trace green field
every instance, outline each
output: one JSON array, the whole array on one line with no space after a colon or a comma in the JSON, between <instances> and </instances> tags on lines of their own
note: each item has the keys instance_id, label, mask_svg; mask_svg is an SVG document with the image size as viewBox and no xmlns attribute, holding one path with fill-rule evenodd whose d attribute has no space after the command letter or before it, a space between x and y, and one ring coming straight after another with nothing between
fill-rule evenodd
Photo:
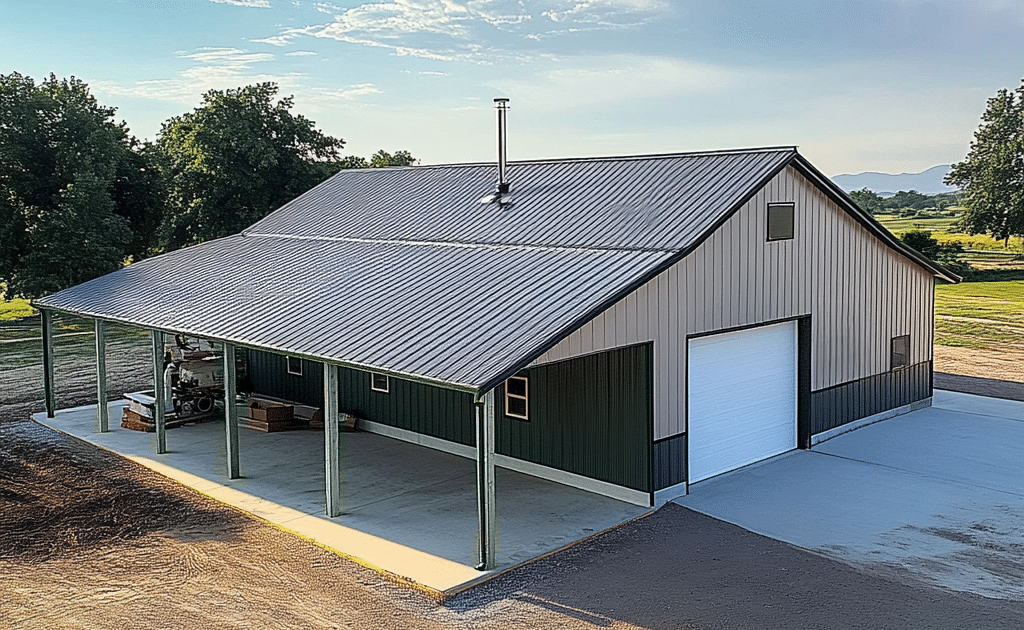
<instances>
[{"instance_id":1,"label":"green field","mask_svg":"<svg viewBox=\"0 0 1024 630\"><path fill-rule=\"evenodd\" d=\"M896 214L887 214L879 213L875 215L875 219L888 229L895 234L909 230L916 229L921 229L936 232L944 232L950 228L958 219L955 217L944 216L938 217L902 217Z\"/></svg>"},{"instance_id":2,"label":"green field","mask_svg":"<svg viewBox=\"0 0 1024 630\"><path fill-rule=\"evenodd\" d=\"M22 299L15 299L10 301L0 300L0 322L5 321L13 321L29 317L35 314L35 310L30 306L28 300Z\"/></svg>"},{"instance_id":3,"label":"green field","mask_svg":"<svg viewBox=\"0 0 1024 630\"><path fill-rule=\"evenodd\" d=\"M998 349L1001 345L1024 346L1024 281L1008 281L1004 282L967 282L956 285L940 285L936 287L935 313L936 317L936 343L940 345L986 349Z\"/></svg>"},{"instance_id":4,"label":"green field","mask_svg":"<svg viewBox=\"0 0 1024 630\"><path fill-rule=\"evenodd\" d=\"M946 216L930 216L937 213L928 213L928 216L906 218L893 214L879 214L874 217L892 233L898 235L903 232L914 229L926 230L932 232L932 237L941 243L957 242L966 249L961 259L983 275L989 272L990 279L999 280L1024 279L1024 239L1017 237L1009 239L1009 247L989 235L980 234L974 235L948 231L957 218ZM972 273L970 280L982 280L981 276L976 279Z\"/></svg>"}]
</instances>

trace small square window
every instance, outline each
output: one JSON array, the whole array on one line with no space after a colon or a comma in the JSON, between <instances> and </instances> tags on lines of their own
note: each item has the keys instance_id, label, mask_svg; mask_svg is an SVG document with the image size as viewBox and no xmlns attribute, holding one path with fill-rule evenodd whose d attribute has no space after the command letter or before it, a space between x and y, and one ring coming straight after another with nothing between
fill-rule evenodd
<instances>
[{"instance_id":1,"label":"small square window","mask_svg":"<svg viewBox=\"0 0 1024 630\"><path fill-rule=\"evenodd\" d=\"M514 418L526 421L528 419L528 382L526 377L512 377L506 380L505 387L505 415Z\"/></svg>"},{"instance_id":2,"label":"small square window","mask_svg":"<svg viewBox=\"0 0 1024 630\"><path fill-rule=\"evenodd\" d=\"M389 378L387 375L375 374L371 373L370 377L371 379L371 390L374 391L384 393L389 393Z\"/></svg>"},{"instance_id":3,"label":"small square window","mask_svg":"<svg viewBox=\"0 0 1024 630\"><path fill-rule=\"evenodd\" d=\"M767 240L771 241L776 240L784 240L794 238L794 222L795 204L791 202L787 203L768 203L767 218L768 229Z\"/></svg>"},{"instance_id":4,"label":"small square window","mask_svg":"<svg viewBox=\"0 0 1024 630\"><path fill-rule=\"evenodd\" d=\"M891 343L891 369L895 370L899 368L910 366L910 339L909 335L905 335L892 338Z\"/></svg>"},{"instance_id":5,"label":"small square window","mask_svg":"<svg viewBox=\"0 0 1024 630\"><path fill-rule=\"evenodd\" d=\"M287 373L292 375L303 376L303 361L299 358L290 356L286 358L287 362Z\"/></svg>"}]
</instances>

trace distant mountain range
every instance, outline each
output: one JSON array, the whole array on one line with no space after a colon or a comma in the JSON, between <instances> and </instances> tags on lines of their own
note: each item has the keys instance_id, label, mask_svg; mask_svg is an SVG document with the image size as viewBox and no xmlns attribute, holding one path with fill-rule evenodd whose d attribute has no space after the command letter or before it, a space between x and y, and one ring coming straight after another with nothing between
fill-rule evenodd
<instances>
[{"instance_id":1,"label":"distant mountain range","mask_svg":"<svg viewBox=\"0 0 1024 630\"><path fill-rule=\"evenodd\" d=\"M884 197L891 196L899 191L915 190L924 194L935 194L954 191L958 188L945 185L943 180L950 170L950 165L939 165L918 173L891 174L874 172L868 172L857 174L843 174L832 177L832 181L848 192L867 188Z\"/></svg>"}]
</instances>

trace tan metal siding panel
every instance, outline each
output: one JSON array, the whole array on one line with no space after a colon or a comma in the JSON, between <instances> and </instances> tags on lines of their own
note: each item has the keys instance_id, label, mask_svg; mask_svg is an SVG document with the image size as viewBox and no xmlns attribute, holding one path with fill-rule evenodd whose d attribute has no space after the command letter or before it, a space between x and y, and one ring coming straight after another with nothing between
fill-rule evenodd
<instances>
[{"instance_id":1,"label":"tan metal siding panel","mask_svg":"<svg viewBox=\"0 0 1024 630\"><path fill-rule=\"evenodd\" d=\"M619 302L537 361L541 363L646 341L655 341L655 440L669 437L685 430L686 335L804 315L812 314L812 390L819 390L889 371L889 339L900 334L911 334L914 362L931 360L932 276L879 241L790 167L779 174L691 254ZM793 201L797 203L794 240L767 242L766 208L769 201Z\"/></svg>"}]
</instances>

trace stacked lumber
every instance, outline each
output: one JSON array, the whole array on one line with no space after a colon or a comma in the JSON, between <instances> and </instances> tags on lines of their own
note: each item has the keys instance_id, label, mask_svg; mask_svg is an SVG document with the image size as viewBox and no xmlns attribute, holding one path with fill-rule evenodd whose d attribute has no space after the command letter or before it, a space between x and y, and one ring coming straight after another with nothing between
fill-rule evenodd
<instances>
[{"instance_id":1,"label":"stacked lumber","mask_svg":"<svg viewBox=\"0 0 1024 630\"><path fill-rule=\"evenodd\" d=\"M125 406L121 421L121 427L135 431L148 432L156 432L155 420L149 417L140 414ZM170 429L179 427L190 422L194 422L193 418L187 419L166 419L165 424L166 428Z\"/></svg>"}]
</instances>

